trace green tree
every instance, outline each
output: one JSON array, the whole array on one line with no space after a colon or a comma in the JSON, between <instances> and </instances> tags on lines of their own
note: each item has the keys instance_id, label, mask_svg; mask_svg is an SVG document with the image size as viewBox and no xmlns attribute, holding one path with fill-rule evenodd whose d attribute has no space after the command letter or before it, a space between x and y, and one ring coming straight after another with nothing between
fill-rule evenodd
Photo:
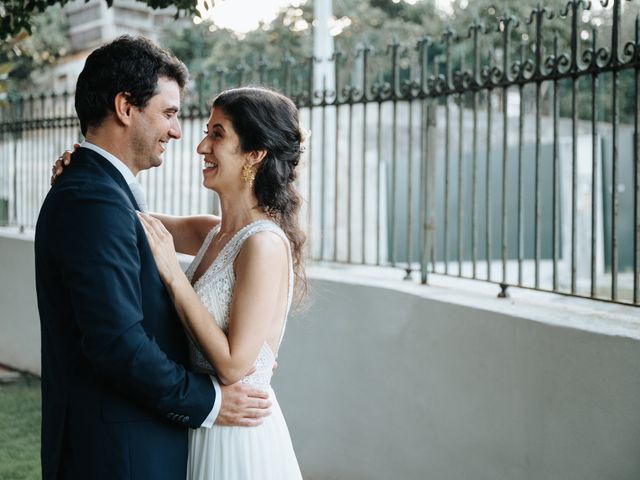
<instances>
[{"instance_id":1,"label":"green tree","mask_svg":"<svg viewBox=\"0 0 640 480\"><path fill-rule=\"evenodd\" d=\"M282 66L286 59L296 59L290 66L292 88L306 84L312 47L313 2L309 1L298 7L288 7L281 10L273 21L245 34L239 35L231 31L217 28L209 23L192 26L181 31L167 30L161 38L161 43L183 59L193 74L199 76L206 72L208 81L206 88L199 89L207 95L220 88L237 85L241 71L245 82L257 82L260 76L260 65L267 65L262 72L268 83L283 89ZM427 31L438 32L444 19L431 2L423 1L412 5L401 3L398 8L388 8L391 3L378 0L342 0L335 3L334 15L337 19L334 39L336 48L342 55L344 77L340 83L347 82L348 73L353 67L357 50L366 44L374 53L371 57L371 70L378 70L390 62L387 47L392 38L412 48L417 40Z\"/></svg>"},{"instance_id":2,"label":"green tree","mask_svg":"<svg viewBox=\"0 0 640 480\"><path fill-rule=\"evenodd\" d=\"M33 18L31 26L31 34L29 35L24 31L7 42L3 42L0 48L0 64L4 65L5 78L0 81L0 90L10 95L26 91L34 86L34 76L40 74L53 66L59 58L67 54L69 50L68 27L65 15L60 6L53 6L43 13Z\"/></svg>"},{"instance_id":3,"label":"green tree","mask_svg":"<svg viewBox=\"0 0 640 480\"><path fill-rule=\"evenodd\" d=\"M23 29L30 33L35 15L43 12L53 6L63 6L73 0L0 0L0 40L5 40L19 34ZM179 13L183 12L194 15L198 13L196 8L197 4L197 0L137 0L155 9L173 6L177 8ZM108 6L112 6L113 0L105 0Z\"/></svg>"},{"instance_id":4,"label":"green tree","mask_svg":"<svg viewBox=\"0 0 640 480\"><path fill-rule=\"evenodd\" d=\"M369 69L389 80L390 74L390 43L397 42L401 47L401 79L406 79L410 74L409 65L417 65L416 43L425 36L430 36L434 44L430 50L432 60L437 57L439 69L444 58L443 33L452 30L451 49L453 70L461 68L469 69L473 62L473 48L469 35L470 26L477 23L483 25L485 31L478 37L482 63L500 64L503 53L502 36L499 30L502 19L513 16L510 40L510 63L518 59L522 47L526 59L534 57L535 25L529 21L534 8L529 4L515 0L453 0L451 13L439 10L433 1L422 0L412 4L402 1L397 3L386 0L341 0L334 3L334 14L336 18L335 49L342 53L341 85L349 81L349 73L355 69L356 53L365 45L371 49ZM297 60L297 67L303 72L300 63L310 56L312 48L313 1L309 0L299 7L284 8L274 20L247 34L239 35L227 30L221 30L204 23L177 33L172 29L163 38L163 44L182 57L193 72L207 73L208 78L216 77L219 85L233 86L241 77L237 69L244 70L246 65L256 75L260 58L272 66L280 66L287 52ZM543 50L546 55L552 51L554 34L558 35L560 49L566 48L570 41L570 21L560 18L560 13L566 6L568 0L545 0L544 4L556 17L552 19L545 19ZM589 40L581 40L583 48Z\"/></svg>"},{"instance_id":5,"label":"green tree","mask_svg":"<svg viewBox=\"0 0 640 480\"><path fill-rule=\"evenodd\" d=\"M276 77L285 58L295 58L299 62L310 55L312 40L311 32L312 10L305 6L304 10L292 7L283 9L271 23L261 25L256 29L246 34L240 34L231 30L219 28L208 22L192 25L177 32L167 27L160 37L160 43L175 53L188 67L192 76L200 79L207 75L204 85L200 80L195 93L203 100L210 97L213 92L242 83L258 83L262 74L264 83L277 84L280 79ZM301 21L307 22L307 28L301 28Z\"/></svg>"}]
</instances>

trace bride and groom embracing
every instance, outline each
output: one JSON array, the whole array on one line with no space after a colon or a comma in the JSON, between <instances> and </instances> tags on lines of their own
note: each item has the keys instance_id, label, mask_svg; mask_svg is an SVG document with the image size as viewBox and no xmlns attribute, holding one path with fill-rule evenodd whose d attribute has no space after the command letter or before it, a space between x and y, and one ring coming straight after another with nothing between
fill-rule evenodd
<instances>
[{"instance_id":1,"label":"bride and groom embracing","mask_svg":"<svg viewBox=\"0 0 640 480\"><path fill-rule=\"evenodd\" d=\"M136 177L139 171L159 166L168 141L182 136L177 116L188 73L183 63L148 40L124 36L92 52L77 82L75 104L85 141L72 155L56 162L53 185L44 202L37 222L35 243L36 279L42 343L42 470L44 479L154 479L275 480L302 479L287 428L270 382L294 294L305 288L300 252L305 239L297 223L300 198L294 187L303 139L295 105L282 95L259 87L225 91L216 98L197 152L204 157L203 185L219 194L222 216L176 217L144 213L145 202ZM181 269L175 251L196 256L185 275Z\"/></svg>"}]
</instances>

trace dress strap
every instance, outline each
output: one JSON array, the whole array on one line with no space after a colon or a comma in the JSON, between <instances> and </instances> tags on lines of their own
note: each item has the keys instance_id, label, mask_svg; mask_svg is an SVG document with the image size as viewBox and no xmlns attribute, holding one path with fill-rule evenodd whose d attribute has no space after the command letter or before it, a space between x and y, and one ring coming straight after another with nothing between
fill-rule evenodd
<instances>
[{"instance_id":1,"label":"dress strap","mask_svg":"<svg viewBox=\"0 0 640 480\"><path fill-rule=\"evenodd\" d=\"M186 271L185 274L190 282L193 280L193 276L199 265L212 240L220 228L220 222L209 231L209 232L202 243L194 259Z\"/></svg>"}]
</instances>

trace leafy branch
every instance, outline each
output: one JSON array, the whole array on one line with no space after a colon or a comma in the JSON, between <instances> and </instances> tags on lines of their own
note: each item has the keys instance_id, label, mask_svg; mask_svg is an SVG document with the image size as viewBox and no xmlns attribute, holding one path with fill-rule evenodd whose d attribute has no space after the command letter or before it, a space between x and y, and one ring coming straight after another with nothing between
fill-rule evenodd
<instances>
[{"instance_id":1,"label":"leafy branch","mask_svg":"<svg viewBox=\"0 0 640 480\"><path fill-rule=\"evenodd\" d=\"M31 34L32 19L33 15L44 12L47 8L55 5L64 6L72 0L0 0L0 40L5 40L18 34L23 30ZM199 14L196 8L197 0L136 0L139 2L144 3L150 7L156 9L166 8L172 6L178 9L177 14L185 13L195 15ZM108 6L112 6L113 0L105 0ZM212 7L214 2L210 1Z\"/></svg>"}]
</instances>

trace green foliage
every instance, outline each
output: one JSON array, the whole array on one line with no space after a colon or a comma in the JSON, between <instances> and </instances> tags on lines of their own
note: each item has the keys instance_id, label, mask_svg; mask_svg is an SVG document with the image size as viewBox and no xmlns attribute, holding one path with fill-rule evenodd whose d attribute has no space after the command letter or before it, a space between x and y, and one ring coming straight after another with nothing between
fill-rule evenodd
<instances>
[{"instance_id":1,"label":"green foliage","mask_svg":"<svg viewBox=\"0 0 640 480\"><path fill-rule=\"evenodd\" d=\"M40 441L41 407L40 381L32 377L24 377L15 383L5 384L0 384L0 437L0 478L7 479L23 480L40 478Z\"/></svg>"},{"instance_id":2,"label":"green foliage","mask_svg":"<svg viewBox=\"0 0 640 480\"><path fill-rule=\"evenodd\" d=\"M498 29L501 18L509 12L522 18L519 29L514 28L511 37L513 44L519 46L523 41L523 33L532 40L531 27L524 22L529 18L532 8L514 0L504 2L499 7L492 0L453 1L453 15L439 10L433 1L422 0L411 4L404 2L395 3L387 0L343 0L333 3L335 20L334 40L336 50L341 52L340 84L346 84L359 61L357 52L365 46L370 49L368 69L388 81L391 75L389 44L396 42L401 46L400 79L405 81L417 64L417 41L429 35L437 45L430 50L430 60L442 57L443 46L439 43L445 30L452 30L452 62L454 70L464 65L468 68L472 62L472 44L469 38L469 26L476 22L483 23L488 34L481 35L480 48L485 62L498 51L501 38ZM221 30L210 24L202 24L179 31L168 30L162 38L163 45L171 49L182 59L196 76L205 76L208 80L204 86L200 86L200 94L206 97L213 91L239 84L241 70L254 69L254 77L260 59L276 70L287 54L296 59L296 81L303 82L309 67L303 65L311 54L313 35L313 0L298 6L283 9L272 22L244 35L239 35L227 30ZM548 0L547 4L558 11L564 6L565 0ZM568 38L568 21L558 24L563 38Z\"/></svg>"},{"instance_id":3,"label":"green foliage","mask_svg":"<svg viewBox=\"0 0 640 480\"><path fill-rule=\"evenodd\" d=\"M219 90L221 85L233 85L239 83L240 75L246 75L256 68L261 62L265 65L264 70L265 79L271 75L273 68L277 68L286 56L292 56L299 60L309 56L312 46L311 28L299 30L293 28L295 22L304 18L310 27L312 20L312 11L293 8L288 8L281 11L277 17L269 24L263 24L255 30L243 35L227 29L221 29L207 22L189 26L178 32L170 28L166 29L160 37L160 43L175 53L188 67L193 77L198 78L206 75L207 82L198 82L200 104L210 98L212 92ZM254 77L258 77L258 73L253 71Z\"/></svg>"},{"instance_id":4,"label":"green foliage","mask_svg":"<svg viewBox=\"0 0 640 480\"><path fill-rule=\"evenodd\" d=\"M6 40L20 33L23 29L30 33L33 20L34 14L41 13L53 5L63 6L72 0L2 0L0 3L0 40ZM137 0L155 9L173 6L177 8L179 12L185 12L191 14L197 14L196 10L197 0ZM112 6L113 0L105 0L108 6Z\"/></svg>"},{"instance_id":5,"label":"green foliage","mask_svg":"<svg viewBox=\"0 0 640 480\"><path fill-rule=\"evenodd\" d=\"M23 30L32 34L33 18L34 13L42 13L47 9L55 5L63 6L72 0L5 0L0 3L0 40L6 40L19 34ZM111 4L111 0L107 2Z\"/></svg>"},{"instance_id":6,"label":"green foliage","mask_svg":"<svg viewBox=\"0 0 640 480\"><path fill-rule=\"evenodd\" d=\"M208 23L190 26L178 32L168 28L161 37L161 43L185 62L195 77L206 75L208 80L204 86L200 85L200 94L206 98L214 91L219 90L221 85L236 85L241 71L253 71L253 80L259 76L258 71L260 62L269 66L266 70L267 83L281 87L275 74L286 58L296 59L291 69L296 73L293 82L303 82L307 73L300 73L308 67L308 60L312 53L313 31L313 2L310 0L298 7L290 7L282 9L273 21L245 34L240 35ZM438 32L443 21L432 2L424 1L411 5L405 3L397 4L398 8L389 7L394 3L378 0L342 0L334 3L334 15L343 26L334 38L336 49L351 54L343 57L347 70L359 48L366 44L376 53L372 57L372 68L388 62L387 46L393 37L402 42L414 42L428 31Z\"/></svg>"},{"instance_id":7,"label":"green foliage","mask_svg":"<svg viewBox=\"0 0 640 480\"><path fill-rule=\"evenodd\" d=\"M6 91L10 94L26 90L33 86L32 75L40 73L53 66L59 58L65 55L69 50L69 42L67 34L68 28L67 22L61 6L53 6L41 14L33 17L31 27L31 36L24 32L10 41L2 43L0 50L0 65L5 65L9 72L4 78L0 77L0 90Z\"/></svg>"},{"instance_id":8,"label":"green foliage","mask_svg":"<svg viewBox=\"0 0 640 480\"><path fill-rule=\"evenodd\" d=\"M480 66L502 66L505 54L501 27L505 18L511 18L507 64L511 65L521 58L533 60L535 56L536 30L532 12L538 4L513 0L452 0L450 12L440 11L433 0L419 0L412 4L404 1L376 0L334 0L334 38L336 50L342 52L340 67L340 85L351 84L360 59L358 53L365 46L370 48L368 78L391 80L390 43L400 44L400 81L415 76L418 65L416 44L427 35L434 41L429 51L430 73L444 72L443 34L451 31L451 70L470 70L475 61L470 26L478 24L482 25L478 46ZM308 0L301 5L283 8L273 21L243 35L203 21L176 31L174 24L161 35L161 43L173 51L185 62L196 79L195 102L202 107L215 91L242 83L267 83L286 92L283 82L288 81L295 92L304 90L307 84L313 38L313 0ZM0 50L0 92L8 87L2 83L2 70L9 65L12 70L9 76L15 90L29 85L29 72L44 68L67 48L64 37L64 20L59 8L70 0L28 0L23 10L33 13L55 4L43 14L34 16L30 25L33 35L26 40L6 45ZM556 40L558 53L570 52L572 15L567 0L545 0L541 2L553 18L543 18L542 57L552 55ZM611 33L611 9L586 12L581 5L578 12L579 54L591 46L591 28L597 27L598 47L608 47ZM196 17L196 0L138 0L154 8L173 6ZM622 38L633 39L635 15L623 1ZM13 13L17 15L24 0L5 0L0 7L5 9L2 22ZM543 85L543 114L549 114L549 85ZM570 96L563 94L560 100L561 115L565 115ZM589 102L580 102L580 117L588 118ZM621 102L622 117L627 118L632 102ZM611 92L610 81L599 87L601 94ZM610 106L602 104L602 114L608 117ZM621 76L621 87L627 88L628 78ZM285 62L290 73L287 81L283 72Z\"/></svg>"},{"instance_id":9,"label":"green foliage","mask_svg":"<svg viewBox=\"0 0 640 480\"><path fill-rule=\"evenodd\" d=\"M521 59L533 61L535 57L536 34L535 3L512 0L453 0L450 13L439 10L433 1L424 0L411 3L385 0L342 0L333 2L336 21L339 26L334 33L335 49L341 52L340 85L353 84L360 60L357 53L365 45L370 48L369 65L369 82L391 79L390 43L400 44L399 72L400 82L416 74L419 63L416 47L418 41L428 35L432 40L429 59L430 74L444 71L444 54L443 33L451 32L451 70L471 70L475 61L471 25L483 25L478 39L479 65L502 67L505 53L508 67ZM204 23L180 31L170 30L162 37L163 44L182 58L195 76L204 81L197 82L200 99L208 99L213 92L239 84L241 79L246 83L256 83L259 60L266 62L275 75L265 82L282 90L282 79L275 76L286 55L293 57L293 92L300 92L295 83L305 86L308 75L308 59L312 51L313 29L313 1L309 0L301 6L282 9L274 21L242 36ZM543 20L541 51L544 59L553 54L555 47L559 54L570 55L572 14L568 0L545 0L540 4L548 11ZM582 62L582 53L592 46L592 29L597 28L598 48L610 46L611 26L611 9L586 11L582 4L578 11L578 57ZM622 39L633 40L635 14L627 4L621 23ZM571 116L571 95L566 90L566 81L559 81L560 116ZM579 118L590 118L587 78L580 82ZM543 82L541 108L545 116L551 114L553 82ZM604 75L597 90L599 99L612 97L612 85L608 76ZM611 118L611 102L599 100L600 118ZM631 92L633 88L629 75L620 75L620 92ZM621 117L624 122L633 111L633 102L620 102ZM510 19L508 52L504 48L504 21ZM532 108L533 98L530 91L525 89L525 110Z\"/></svg>"},{"instance_id":10,"label":"green foliage","mask_svg":"<svg viewBox=\"0 0 640 480\"><path fill-rule=\"evenodd\" d=\"M342 2L336 2L335 16L339 18L348 17L352 24L335 38L336 47L346 52L351 51L355 46L366 44L378 51L385 51L388 44L395 40L401 43L413 44L424 35L431 34L438 34L442 29L445 22L444 14L438 11L433 2L423 1L417 2L413 5L402 3L395 4L391 2L380 0L361 1L353 0L346 0Z\"/></svg>"}]
</instances>

